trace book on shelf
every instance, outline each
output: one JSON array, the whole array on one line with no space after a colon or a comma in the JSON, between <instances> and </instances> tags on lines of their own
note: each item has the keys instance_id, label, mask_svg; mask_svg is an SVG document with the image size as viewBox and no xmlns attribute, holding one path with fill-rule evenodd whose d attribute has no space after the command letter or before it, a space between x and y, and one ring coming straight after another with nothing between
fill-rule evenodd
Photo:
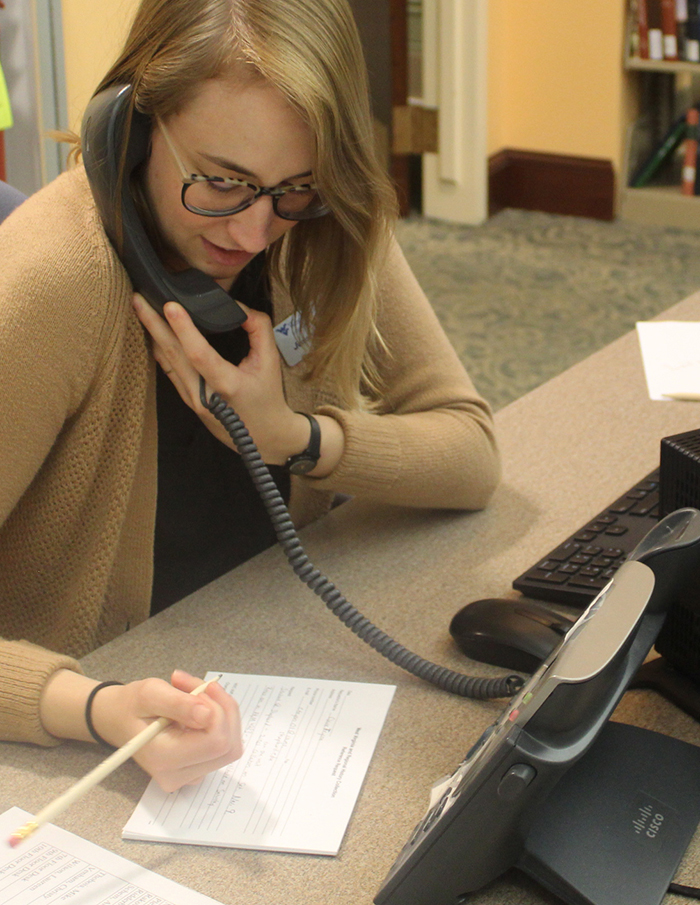
<instances>
[{"instance_id":1,"label":"book on shelf","mask_svg":"<svg viewBox=\"0 0 700 905\"><path fill-rule=\"evenodd\" d=\"M629 26L630 42L630 52L631 56L638 56L643 59L649 59L648 25L647 12L647 0L630 0L629 9L630 22Z\"/></svg>"},{"instance_id":2,"label":"book on shelf","mask_svg":"<svg viewBox=\"0 0 700 905\"><path fill-rule=\"evenodd\" d=\"M678 166L682 162L680 172L680 187L682 195L691 196L700 196L700 104L690 108L674 120L666 132L632 173L629 183L630 188L642 188L654 182L664 185L679 185ZM675 175L669 178L668 166L679 148L683 158L674 163L672 171Z\"/></svg>"},{"instance_id":3,"label":"book on shelf","mask_svg":"<svg viewBox=\"0 0 700 905\"><path fill-rule=\"evenodd\" d=\"M675 61L700 62L700 0L629 0L628 5L629 29L629 43L628 52L631 57L656 61Z\"/></svg>"},{"instance_id":4,"label":"book on shelf","mask_svg":"<svg viewBox=\"0 0 700 905\"><path fill-rule=\"evenodd\" d=\"M677 58L683 60L687 59L686 50L688 11L688 4L687 0L674 0L675 4L676 31L677 45Z\"/></svg>"},{"instance_id":5,"label":"book on shelf","mask_svg":"<svg viewBox=\"0 0 700 905\"><path fill-rule=\"evenodd\" d=\"M698 148L698 125L700 121L700 116L696 107L691 107L686 113L686 132L684 140L684 157L681 184L682 194L691 196L695 194Z\"/></svg>"},{"instance_id":6,"label":"book on shelf","mask_svg":"<svg viewBox=\"0 0 700 905\"><path fill-rule=\"evenodd\" d=\"M688 12L688 17L686 27L685 52L685 59L691 62L700 62L700 0L687 0Z\"/></svg>"},{"instance_id":7,"label":"book on shelf","mask_svg":"<svg viewBox=\"0 0 700 905\"><path fill-rule=\"evenodd\" d=\"M660 0L663 49L663 59L672 61L678 59L678 44L676 30L677 26L676 19L676 0Z\"/></svg>"},{"instance_id":8,"label":"book on shelf","mask_svg":"<svg viewBox=\"0 0 700 905\"><path fill-rule=\"evenodd\" d=\"M686 136L687 127L686 122L686 113L684 112L670 126L662 138L653 148L634 171L629 182L630 187L637 188L646 186L654 177L666 162L670 160L674 153Z\"/></svg>"},{"instance_id":9,"label":"book on shelf","mask_svg":"<svg viewBox=\"0 0 700 905\"><path fill-rule=\"evenodd\" d=\"M646 5L647 28L649 52L649 59L659 61L664 59L664 49L661 0L642 0Z\"/></svg>"}]
</instances>

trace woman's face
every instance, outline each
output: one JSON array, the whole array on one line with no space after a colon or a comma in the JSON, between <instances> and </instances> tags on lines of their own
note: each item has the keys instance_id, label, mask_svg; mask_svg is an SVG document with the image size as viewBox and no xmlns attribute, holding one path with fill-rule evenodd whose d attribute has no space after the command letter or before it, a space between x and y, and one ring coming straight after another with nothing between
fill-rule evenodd
<instances>
[{"instance_id":1,"label":"woman's face","mask_svg":"<svg viewBox=\"0 0 700 905\"><path fill-rule=\"evenodd\" d=\"M315 145L311 131L277 89L263 81L243 82L228 77L205 82L196 96L182 110L164 121L170 137L188 173L212 176L231 176L269 187L286 182L309 182L315 166ZM293 227L295 222L276 217L270 196L261 196L247 209L227 217L211 218L189 212L181 203L182 174L158 124L153 130L152 149L146 171L146 191L160 231L170 254L166 264L176 269L187 265L206 272L228 291L237 276L251 259Z\"/></svg>"}]
</instances>

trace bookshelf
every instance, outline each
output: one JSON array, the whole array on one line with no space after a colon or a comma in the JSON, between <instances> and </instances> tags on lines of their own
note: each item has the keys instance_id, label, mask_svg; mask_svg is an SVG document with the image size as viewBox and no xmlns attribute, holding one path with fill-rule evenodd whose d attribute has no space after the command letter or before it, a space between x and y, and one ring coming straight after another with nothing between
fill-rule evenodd
<instances>
[{"instance_id":1,"label":"bookshelf","mask_svg":"<svg viewBox=\"0 0 700 905\"><path fill-rule=\"evenodd\" d=\"M661 137L673 120L689 107L700 100L700 63L683 60L674 61L642 59L634 51L632 16L628 16L624 50L624 66L627 83L627 104L631 114L626 136L623 170L618 200L618 214L622 219L639 223L695 229L700 229L700 196L688 196L681 194L680 175L666 173L651 184L642 188L629 187L631 175Z\"/></svg>"}]
</instances>

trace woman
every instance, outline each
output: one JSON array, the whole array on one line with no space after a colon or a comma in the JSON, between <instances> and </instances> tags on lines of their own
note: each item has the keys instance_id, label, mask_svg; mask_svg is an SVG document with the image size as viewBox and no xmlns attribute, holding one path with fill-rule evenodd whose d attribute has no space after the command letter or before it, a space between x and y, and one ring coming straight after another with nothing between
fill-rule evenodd
<instances>
[{"instance_id":1,"label":"woman","mask_svg":"<svg viewBox=\"0 0 700 905\"><path fill-rule=\"evenodd\" d=\"M243 304L248 315L242 330L205 339L178 305L168 304L164 321L137 295L99 220L82 166L74 168L21 206L0 231L0 372L3 378L4 459L0 487L0 649L0 738L50 744L63 737L121 744L153 717L169 716L176 724L143 749L138 760L166 789L178 788L240 755L237 707L216 685L195 700L187 695L200 680L177 671L169 684L156 678L106 687L82 674L76 659L273 542L269 523L229 440L199 401L199 374L237 409L275 475L299 527L324 513L338 492L406 506L477 508L485 505L497 481L498 467L489 409L470 384L392 237L393 192L375 158L362 54L346 0L143 0L122 54L98 89L129 83L138 109L152 119L151 151L132 188L143 220L166 268L200 268ZM309 338L301 361L281 361L272 330L296 312ZM320 451L310 440L320 429Z\"/></svg>"}]
</instances>

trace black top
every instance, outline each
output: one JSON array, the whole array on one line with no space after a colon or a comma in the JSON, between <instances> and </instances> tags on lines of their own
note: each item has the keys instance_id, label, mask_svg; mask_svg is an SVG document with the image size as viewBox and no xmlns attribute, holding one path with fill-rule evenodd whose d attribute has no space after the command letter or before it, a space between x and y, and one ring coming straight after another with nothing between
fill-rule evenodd
<instances>
[{"instance_id":1,"label":"black top","mask_svg":"<svg viewBox=\"0 0 700 905\"><path fill-rule=\"evenodd\" d=\"M158 482L154 553L154 572L151 613L156 613L275 543L275 535L263 505L239 455L214 437L180 397L168 377L157 368ZM231 291L232 296L250 307L271 314L271 306L264 271L264 255L259 255L242 272ZM231 332L207 336L208 341L226 359L237 365L249 351L247 332L240 328ZM289 498L289 476L282 466L270 466L270 470L285 500Z\"/></svg>"}]
</instances>

